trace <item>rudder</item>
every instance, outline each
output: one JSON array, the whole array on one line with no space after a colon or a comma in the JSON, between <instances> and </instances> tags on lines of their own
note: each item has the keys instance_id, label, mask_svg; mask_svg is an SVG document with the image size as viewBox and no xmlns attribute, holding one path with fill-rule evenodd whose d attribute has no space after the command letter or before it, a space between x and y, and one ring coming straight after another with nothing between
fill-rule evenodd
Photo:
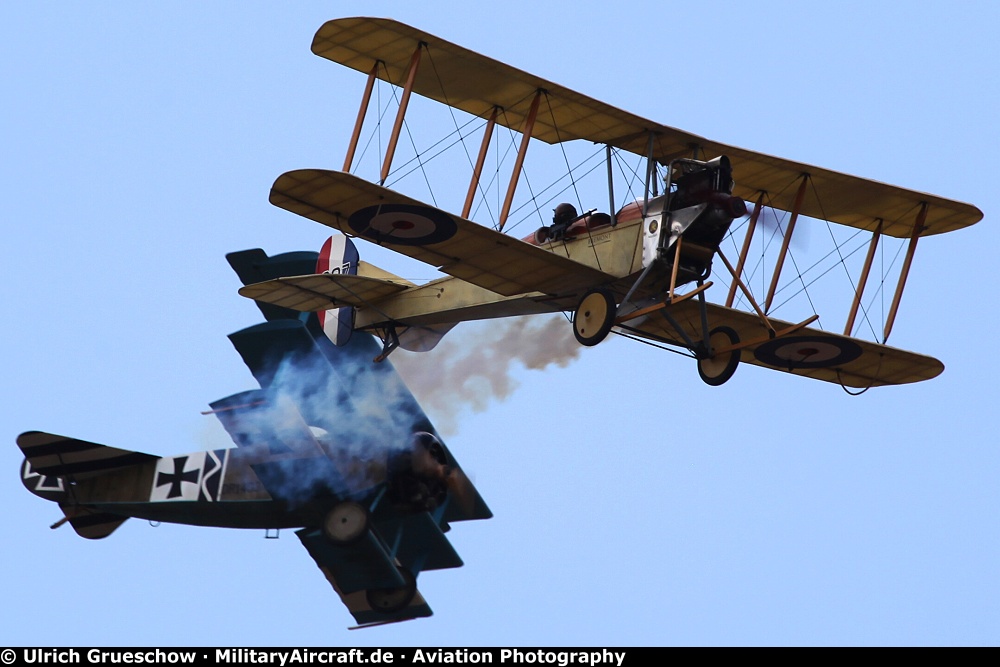
<instances>
[{"instance_id":1,"label":"rudder","mask_svg":"<svg viewBox=\"0 0 1000 667\"><path fill-rule=\"evenodd\" d=\"M359 258L359 254L351 239L343 235L333 235L324 243L318 257L315 272L317 274L330 274L357 275ZM318 312L320 324L327 337L337 346L343 346L349 341L354 328L354 308L349 306Z\"/></svg>"}]
</instances>

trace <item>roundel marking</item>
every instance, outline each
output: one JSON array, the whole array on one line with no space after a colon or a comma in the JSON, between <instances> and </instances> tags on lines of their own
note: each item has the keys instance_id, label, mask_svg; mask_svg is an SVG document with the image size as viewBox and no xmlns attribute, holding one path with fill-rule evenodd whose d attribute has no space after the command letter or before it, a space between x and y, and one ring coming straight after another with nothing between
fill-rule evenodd
<instances>
[{"instance_id":1,"label":"roundel marking","mask_svg":"<svg viewBox=\"0 0 1000 667\"><path fill-rule=\"evenodd\" d=\"M791 336L771 340L757 347L754 353L756 359L766 364L782 368L797 369L825 368L843 365L861 356L862 350L860 346L852 341L829 337L817 336Z\"/></svg>"},{"instance_id":2,"label":"roundel marking","mask_svg":"<svg viewBox=\"0 0 1000 667\"><path fill-rule=\"evenodd\" d=\"M442 242L452 237L457 231L457 225L448 214L433 208L403 204L385 204L362 208L352 214L348 220L349 227L357 234L370 240L380 243L417 246Z\"/></svg>"}]
</instances>

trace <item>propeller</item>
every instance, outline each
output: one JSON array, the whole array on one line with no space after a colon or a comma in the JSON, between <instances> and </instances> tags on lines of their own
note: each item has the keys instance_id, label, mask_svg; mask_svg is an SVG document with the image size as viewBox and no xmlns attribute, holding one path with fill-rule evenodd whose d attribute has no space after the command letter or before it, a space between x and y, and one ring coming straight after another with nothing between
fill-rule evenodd
<instances>
[{"instance_id":1,"label":"propeller","mask_svg":"<svg viewBox=\"0 0 1000 667\"><path fill-rule=\"evenodd\" d=\"M414 435L410 462L413 472L421 477L438 480L443 483L456 504L467 515L472 516L476 508L476 492L470 480L458 466L449 465L443 446L431 433L419 432Z\"/></svg>"},{"instance_id":2,"label":"propeller","mask_svg":"<svg viewBox=\"0 0 1000 667\"><path fill-rule=\"evenodd\" d=\"M790 220L791 214L784 211L777 211L773 208L765 205L762 208L757 220L759 230L758 232L767 244L776 242L780 245L781 241L787 229L787 225ZM797 250L803 251L808 249L808 241L810 225L801 224L801 220L797 222L790 244ZM752 212L753 206L749 205L748 218Z\"/></svg>"}]
</instances>

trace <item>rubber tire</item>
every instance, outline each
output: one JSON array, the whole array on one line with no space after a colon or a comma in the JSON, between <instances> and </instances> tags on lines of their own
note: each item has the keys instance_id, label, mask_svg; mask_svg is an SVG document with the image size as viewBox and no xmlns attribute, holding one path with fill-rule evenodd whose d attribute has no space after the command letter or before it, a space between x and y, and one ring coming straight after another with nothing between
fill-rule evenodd
<instances>
[{"instance_id":1,"label":"rubber tire","mask_svg":"<svg viewBox=\"0 0 1000 667\"><path fill-rule=\"evenodd\" d=\"M367 532L369 521L369 516L366 508L356 502L341 502L331 509L324 518L322 528L324 534L332 543L340 545L348 545L356 542Z\"/></svg>"},{"instance_id":2,"label":"rubber tire","mask_svg":"<svg viewBox=\"0 0 1000 667\"><path fill-rule=\"evenodd\" d=\"M740 350L733 350L722 357L716 357L711 351L717 347L737 344L739 340L738 332L727 326L720 326L713 329L709 332L709 356L697 360L698 370L701 379L710 386L720 386L729 380L735 372L740 361L741 354Z\"/></svg>"},{"instance_id":3,"label":"rubber tire","mask_svg":"<svg viewBox=\"0 0 1000 667\"><path fill-rule=\"evenodd\" d=\"M416 593L416 578L409 570L403 567L397 567L399 572L407 583L402 587L383 589L368 589L365 593L367 601L373 611L385 614L391 614L406 608L412 601Z\"/></svg>"},{"instance_id":4,"label":"rubber tire","mask_svg":"<svg viewBox=\"0 0 1000 667\"><path fill-rule=\"evenodd\" d=\"M574 313L573 320L573 331L577 341L583 346L595 346L604 340L610 332L613 326L617 310L615 300L611 293L604 289L599 288L588 291L581 299Z\"/></svg>"},{"instance_id":5,"label":"rubber tire","mask_svg":"<svg viewBox=\"0 0 1000 667\"><path fill-rule=\"evenodd\" d=\"M542 245L550 240L549 228L544 226L537 229L534 233L534 240L537 245Z\"/></svg>"}]
</instances>

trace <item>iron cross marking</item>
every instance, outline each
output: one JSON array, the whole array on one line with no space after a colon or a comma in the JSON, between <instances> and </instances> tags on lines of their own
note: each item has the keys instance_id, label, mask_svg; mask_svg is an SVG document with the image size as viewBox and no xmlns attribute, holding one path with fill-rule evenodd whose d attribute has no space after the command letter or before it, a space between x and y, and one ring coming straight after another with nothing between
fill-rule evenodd
<instances>
[{"instance_id":1,"label":"iron cross marking","mask_svg":"<svg viewBox=\"0 0 1000 667\"><path fill-rule=\"evenodd\" d=\"M174 459L174 469L173 473L158 472L156 486L158 487L169 484L170 488L167 494L167 499L175 498L182 496L182 482L186 482L197 483L200 470L183 471L189 457L183 456Z\"/></svg>"}]
</instances>

